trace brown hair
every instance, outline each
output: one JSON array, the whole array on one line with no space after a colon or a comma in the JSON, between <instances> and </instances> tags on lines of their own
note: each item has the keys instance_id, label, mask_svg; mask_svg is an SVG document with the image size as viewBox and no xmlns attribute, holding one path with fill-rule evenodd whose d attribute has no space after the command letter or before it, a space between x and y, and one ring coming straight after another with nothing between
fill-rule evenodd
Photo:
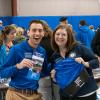
<instances>
[{"instance_id":1,"label":"brown hair","mask_svg":"<svg viewBox=\"0 0 100 100\"><path fill-rule=\"evenodd\" d=\"M80 23L79 23L81 26L88 25L85 20L80 20Z\"/></svg>"},{"instance_id":2,"label":"brown hair","mask_svg":"<svg viewBox=\"0 0 100 100\"><path fill-rule=\"evenodd\" d=\"M50 37L51 38L53 31L52 30L46 21L42 20L41 21L43 22L45 34L46 37Z\"/></svg>"},{"instance_id":3,"label":"brown hair","mask_svg":"<svg viewBox=\"0 0 100 100\"><path fill-rule=\"evenodd\" d=\"M4 27L4 29L3 29L1 34L0 35L0 45L4 44L3 43L3 41L5 41L7 37L8 34L9 36L9 33L13 31L16 32L16 28L11 25L7 25L9 26Z\"/></svg>"},{"instance_id":4,"label":"brown hair","mask_svg":"<svg viewBox=\"0 0 100 100\"><path fill-rule=\"evenodd\" d=\"M66 29L68 37L68 40L66 44L67 52L70 52L68 51L73 49L73 48L77 43L77 41L75 39L71 29L65 25L61 25L57 26L57 27L54 31L52 37L52 42L51 40L52 46L52 47L54 50L55 51L59 51L59 48L55 41L55 34L58 29Z\"/></svg>"}]
</instances>

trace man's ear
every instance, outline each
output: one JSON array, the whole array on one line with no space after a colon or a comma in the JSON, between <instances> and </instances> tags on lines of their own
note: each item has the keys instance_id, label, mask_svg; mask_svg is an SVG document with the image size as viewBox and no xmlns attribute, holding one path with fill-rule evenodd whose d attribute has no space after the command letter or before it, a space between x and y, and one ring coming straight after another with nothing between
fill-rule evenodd
<instances>
[{"instance_id":1,"label":"man's ear","mask_svg":"<svg viewBox=\"0 0 100 100\"><path fill-rule=\"evenodd\" d=\"M42 35L43 38L45 35L45 30Z\"/></svg>"},{"instance_id":2,"label":"man's ear","mask_svg":"<svg viewBox=\"0 0 100 100\"><path fill-rule=\"evenodd\" d=\"M45 34L45 32L43 35L44 38Z\"/></svg>"}]
</instances>

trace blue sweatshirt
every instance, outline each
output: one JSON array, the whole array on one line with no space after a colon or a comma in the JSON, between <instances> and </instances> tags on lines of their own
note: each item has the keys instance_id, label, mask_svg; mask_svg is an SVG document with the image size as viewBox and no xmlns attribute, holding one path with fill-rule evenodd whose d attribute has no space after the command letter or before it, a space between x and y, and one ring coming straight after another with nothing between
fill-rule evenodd
<instances>
[{"instance_id":1,"label":"blue sweatshirt","mask_svg":"<svg viewBox=\"0 0 100 100\"><path fill-rule=\"evenodd\" d=\"M84 25L85 26L80 26L79 29L79 31L76 35L76 39L86 46L87 47L91 49L91 45L93 38L95 34L95 32L94 32L91 30L90 30L88 26Z\"/></svg>"},{"instance_id":2,"label":"blue sweatshirt","mask_svg":"<svg viewBox=\"0 0 100 100\"><path fill-rule=\"evenodd\" d=\"M0 50L0 69L1 67L4 63L7 57L5 56L7 56L6 47L5 45L1 45Z\"/></svg>"},{"instance_id":3,"label":"blue sweatshirt","mask_svg":"<svg viewBox=\"0 0 100 100\"><path fill-rule=\"evenodd\" d=\"M28 44L27 40L25 41L20 44L13 46L10 50L9 54L8 54L6 62L5 62L0 71L0 77L3 78L7 78L11 77L11 82L10 80L9 86L20 89L27 89L36 90L38 87L38 80L33 79L29 74L31 70L28 69L30 68L26 68L26 67L22 69L17 69L16 64L21 62L25 57L25 54L28 53L32 54L37 51L39 53L43 54L44 60L44 62L42 68L41 75L43 76L47 74L46 70L47 68L47 63L46 54L45 50L41 47L39 46L35 49L34 49Z\"/></svg>"}]
</instances>

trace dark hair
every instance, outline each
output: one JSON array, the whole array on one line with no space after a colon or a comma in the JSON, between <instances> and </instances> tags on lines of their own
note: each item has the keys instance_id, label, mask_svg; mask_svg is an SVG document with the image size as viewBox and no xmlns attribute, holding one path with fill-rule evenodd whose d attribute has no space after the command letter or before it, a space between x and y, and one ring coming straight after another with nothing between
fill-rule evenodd
<instances>
[{"instance_id":1,"label":"dark hair","mask_svg":"<svg viewBox=\"0 0 100 100\"><path fill-rule=\"evenodd\" d=\"M92 41L91 45L93 52L99 56L100 56L100 29L98 29Z\"/></svg>"},{"instance_id":2,"label":"dark hair","mask_svg":"<svg viewBox=\"0 0 100 100\"><path fill-rule=\"evenodd\" d=\"M43 22L45 34L46 37L50 37L51 39L52 33L53 32L51 28L46 21L42 20L41 21Z\"/></svg>"},{"instance_id":3,"label":"dark hair","mask_svg":"<svg viewBox=\"0 0 100 100\"><path fill-rule=\"evenodd\" d=\"M59 21L62 22L67 20L67 17L65 16L61 16L63 17L60 17Z\"/></svg>"},{"instance_id":4,"label":"dark hair","mask_svg":"<svg viewBox=\"0 0 100 100\"><path fill-rule=\"evenodd\" d=\"M59 51L58 45L56 44L55 39L55 34L58 29L66 29L68 36L68 40L66 45L67 51L68 53L70 49L71 51L77 43L77 41L75 39L71 29L65 25L60 25L58 26L57 27L54 31L52 37L52 42L51 40L52 46L52 47L54 50L55 51Z\"/></svg>"},{"instance_id":5,"label":"dark hair","mask_svg":"<svg viewBox=\"0 0 100 100\"><path fill-rule=\"evenodd\" d=\"M9 25L3 28L5 29L2 30L2 34L7 34L8 35L12 30L16 30L16 28L11 25Z\"/></svg>"},{"instance_id":6,"label":"dark hair","mask_svg":"<svg viewBox=\"0 0 100 100\"><path fill-rule=\"evenodd\" d=\"M41 24L43 27L44 30L44 25L42 21L40 20L32 20L29 24L29 30L31 25L32 24L34 23Z\"/></svg>"},{"instance_id":7,"label":"dark hair","mask_svg":"<svg viewBox=\"0 0 100 100\"><path fill-rule=\"evenodd\" d=\"M81 20L79 24L82 26L87 25L86 21L85 20Z\"/></svg>"}]
</instances>

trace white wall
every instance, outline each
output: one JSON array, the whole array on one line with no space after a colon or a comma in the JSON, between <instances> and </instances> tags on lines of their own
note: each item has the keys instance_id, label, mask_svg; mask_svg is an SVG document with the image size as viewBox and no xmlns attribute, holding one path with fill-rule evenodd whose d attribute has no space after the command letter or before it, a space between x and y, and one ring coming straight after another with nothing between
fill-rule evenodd
<instances>
[{"instance_id":1,"label":"white wall","mask_svg":"<svg viewBox=\"0 0 100 100\"><path fill-rule=\"evenodd\" d=\"M18 15L21 16L50 16L54 15L52 16L67 15L100 15L100 5L99 0L17 0L17 4L18 8L17 7L18 13Z\"/></svg>"},{"instance_id":2,"label":"white wall","mask_svg":"<svg viewBox=\"0 0 100 100\"><path fill-rule=\"evenodd\" d=\"M100 15L100 2L99 2L100 0L17 0L17 5L18 9L17 7L18 15L21 16L52 16L67 15ZM11 16L11 0L0 0L0 16Z\"/></svg>"},{"instance_id":3,"label":"white wall","mask_svg":"<svg viewBox=\"0 0 100 100\"><path fill-rule=\"evenodd\" d=\"M0 0L0 16L11 16L12 13L11 8L11 0Z\"/></svg>"}]
</instances>

